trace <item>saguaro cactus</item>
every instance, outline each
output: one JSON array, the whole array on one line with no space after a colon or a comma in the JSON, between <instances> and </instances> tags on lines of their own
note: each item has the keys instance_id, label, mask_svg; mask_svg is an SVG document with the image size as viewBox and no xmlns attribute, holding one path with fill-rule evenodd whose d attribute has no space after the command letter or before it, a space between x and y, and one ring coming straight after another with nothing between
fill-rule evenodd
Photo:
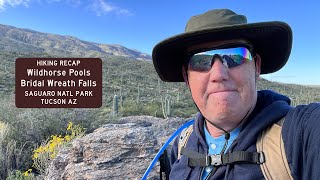
<instances>
[{"instance_id":1,"label":"saguaro cactus","mask_svg":"<svg viewBox=\"0 0 320 180\"><path fill-rule=\"evenodd\" d=\"M170 117L172 112L171 109L171 96L169 95L166 96L161 98L161 102L162 110L164 118L166 118Z\"/></svg>"},{"instance_id":2,"label":"saguaro cactus","mask_svg":"<svg viewBox=\"0 0 320 180\"><path fill-rule=\"evenodd\" d=\"M114 95L113 102L113 116L117 116L118 114L118 100L119 102L118 97L117 95Z\"/></svg>"},{"instance_id":3,"label":"saguaro cactus","mask_svg":"<svg viewBox=\"0 0 320 180\"><path fill-rule=\"evenodd\" d=\"M181 93L178 89L177 96L177 101L178 103L181 99Z\"/></svg>"},{"instance_id":4,"label":"saguaro cactus","mask_svg":"<svg viewBox=\"0 0 320 180\"><path fill-rule=\"evenodd\" d=\"M124 95L122 91L122 87L120 87L120 106L122 110L123 106L123 97Z\"/></svg>"},{"instance_id":5,"label":"saguaro cactus","mask_svg":"<svg viewBox=\"0 0 320 180\"><path fill-rule=\"evenodd\" d=\"M140 97L141 99L140 94L140 84L138 84L138 88L137 97L137 105L140 105L140 102L141 101Z\"/></svg>"}]
</instances>

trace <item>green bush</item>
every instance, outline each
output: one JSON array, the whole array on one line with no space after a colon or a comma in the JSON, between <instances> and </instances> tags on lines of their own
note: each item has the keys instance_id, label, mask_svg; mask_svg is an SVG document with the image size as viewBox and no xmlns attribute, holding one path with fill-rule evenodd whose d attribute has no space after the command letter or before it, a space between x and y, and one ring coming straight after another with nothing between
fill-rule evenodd
<instances>
[{"instance_id":1,"label":"green bush","mask_svg":"<svg viewBox=\"0 0 320 180\"><path fill-rule=\"evenodd\" d=\"M7 177L6 180L34 180L35 178L33 174L30 174L30 171L22 172L18 170L13 170L15 171L10 172Z\"/></svg>"},{"instance_id":2,"label":"green bush","mask_svg":"<svg viewBox=\"0 0 320 180\"><path fill-rule=\"evenodd\" d=\"M163 117L161 108L160 103L156 102L152 102L144 103L137 104L134 100L124 103L123 107L119 109L122 116L126 116L141 115L147 115L152 116Z\"/></svg>"},{"instance_id":3,"label":"green bush","mask_svg":"<svg viewBox=\"0 0 320 180\"><path fill-rule=\"evenodd\" d=\"M91 132L102 124L97 124L97 109L19 109L15 107L13 97L3 97L0 101L0 117L2 122L8 124L10 131L6 136L5 143L0 143L0 152L4 158L0 158L0 179L5 179L5 178L9 172L15 169L23 170L31 168L32 162L32 151L53 134L63 134L69 121L73 121L75 125L76 123L87 129L87 132Z\"/></svg>"}]
</instances>

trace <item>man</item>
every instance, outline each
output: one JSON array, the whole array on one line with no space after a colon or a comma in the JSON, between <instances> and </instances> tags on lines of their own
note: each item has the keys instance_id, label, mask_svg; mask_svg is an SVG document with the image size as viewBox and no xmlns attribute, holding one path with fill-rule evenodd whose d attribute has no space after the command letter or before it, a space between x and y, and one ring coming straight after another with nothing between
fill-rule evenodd
<instances>
[{"instance_id":1,"label":"man","mask_svg":"<svg viewBox=\"0 0 320 180\"><path fill-rule=\"evenodd\" d=\"M278 22L247 23L245 16L237 14L230 10L224 9L218 10L212 10L200 15L192 17L188 22L184 33L169 38L156 45L153 51L153 63L158 74L163 81L176 82L185 82L190 90L194 101L200 112L195 119L190 136L182 150L178 147L180 136L174 143L170 159L171 167L170 180L179 179L264 179L269 175L260 166L266 161L270 162L270 158L276 161L282 161L267 156L265 161L262 157L268 152L258 152L256 146L259 135L274 124L285 118L281 133L283 140L285 154L283 158L288 166L281 174L286 173L294 179L320 179L320 137L318 131L320 124L319 118L320 112L319 104L314 104L299 106L295 108L291 107L289 98L271 91L266 90L257 92L256 82L260 74L265 74L277 71L285 65L289 57L292 44L292 30L286 23ZM277 179L284 177L276 175Z\"/></svg>"}]
</instances>

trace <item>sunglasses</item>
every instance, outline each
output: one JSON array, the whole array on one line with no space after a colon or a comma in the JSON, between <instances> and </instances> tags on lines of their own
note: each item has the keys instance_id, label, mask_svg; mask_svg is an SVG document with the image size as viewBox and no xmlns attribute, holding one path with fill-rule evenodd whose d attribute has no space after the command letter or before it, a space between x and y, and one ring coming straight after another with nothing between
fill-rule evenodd
<instances>
[{"instance_id":1,"label":"sunglasses","mask_svg":"<svg viewBox=\"0 0 320 180\"><path fill-rule=\"evenodd\" d=\"M194 54L190 55L187 62L187 66L189 70L201 72L206 72L210 70L214 63L214 59L219 59L224 66L228 68L232 68L251 61L253 60L252 54L254 54L250 52L253 52L251 47L242 45L241 46L235 47L230 47L218 49L208 50L202 50L202 52L192 53Z\"/></svg>"}]
</instances>

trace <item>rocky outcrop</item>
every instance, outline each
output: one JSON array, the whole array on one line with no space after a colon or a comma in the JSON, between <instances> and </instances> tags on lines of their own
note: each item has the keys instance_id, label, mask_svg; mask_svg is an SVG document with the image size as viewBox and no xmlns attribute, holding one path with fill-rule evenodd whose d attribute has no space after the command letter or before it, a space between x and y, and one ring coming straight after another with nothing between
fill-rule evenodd
<instances>
[{"instance_id":1,"label":"rocky outcrop","mask_svg":"<svg viewBox=\"0 0 320 180\"><path fill-rule=\"evenodd\" d=\"M175 130L187 120L179 118L162 119L148 116L139 116L137 117L126 117L121 119L115 124L107 124L82 138L74 140L71 147L61 151L57 157L51 164L49 168L49 173L46 179L56 180L61 179L75 179L80 180L88 179L92 180L111 179L140 179L156 154L160 148ZM159 166L152 169L153 170L147 179L159 179Z\"/></svg>"}]
</instances>

